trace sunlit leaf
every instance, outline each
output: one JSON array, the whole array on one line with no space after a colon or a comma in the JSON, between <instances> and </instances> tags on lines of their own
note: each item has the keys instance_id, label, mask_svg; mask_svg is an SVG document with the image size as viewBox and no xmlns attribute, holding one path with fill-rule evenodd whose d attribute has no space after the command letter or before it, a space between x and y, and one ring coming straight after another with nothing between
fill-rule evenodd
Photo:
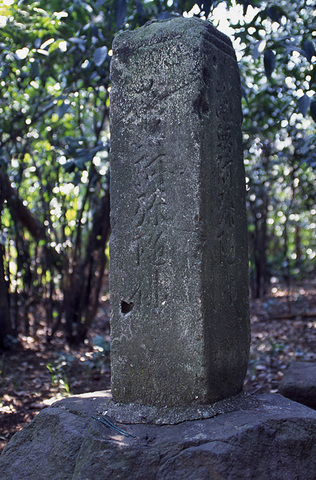
<instances>
[{"instance_id":1,"label":"sunlit leaf","mask_svg":"<svg viewBox=\"0 0 316 480\"><path fill-rule=\"evenodd\" d=\"M72 37L68 39L68 41L74 44L85 44L85 40L81 38L76 37Z\"/></svg>"},{"instance_id":2,"label":"sunlit leaf","mask_svg":"<svg viewBox=\"0 0 316 480\"><path fill-rule=\"evenodd\" d=\"M302 47L306 57L309 62L311 62L312 57L315 55L315 48L313 42L309 40L306 40L302 42Z\"/></svg>"},{"instance_id":3,"label":"sunlit leaf","mask_svg":"<svg viewBox=\"0 0 316 480\"><path fill-rule=\"evenodd\" d=\"M58 111L58 116L60 120L70 108L70 102L64 102L59 106Z\"/></svg>"},{"instance_id":4,"label":"sunlit leaf","mask_svg":"<svg viewBox=\"0 0 316 480\"><path fill-rule=\"evenodd\" d=\"M38 49L36 50L37 52L38 53L42 55L47 56L49 55L49 52L45 50L41 49Z\"/></svg>"},{"instance_id":5,"label":"sunlit leaf","mask_svg":"<svg viewBox=\"0 0 316 480\"><path fill-rule=\"evenodd\" d=\"M97 48L94 53L94 62L96 66L100 66L103 64L107 57L107 53L108 51L106 46L102 46L102 47Z\"/></svg>"},{"instance_id":6,"label":"sunlit leaf","mask_svg":"<svg viewBox=\"0 0 316 480\"><path fill-rule=\"evenodd\" d=\"M311 99L306 94L299 98L298 102L298 106L299 110L305 118L306 115L311 102Z\"/></svg>"},{"instance_id":7,"label":"sunlit leaf","mask_svg":"<svg viewBox=\"0 0 316 480\"><path fill-rule=\"evenodd\" d=\"M68 209L66 212L66 218L69 222L76 219L77 212L75 211L77 210L72 209Z\"/></svg>"},{"instance_id":8,"label":"sunlit leaf","mask_svg":"<svg viewBox=\"0 0 316 480\"><path fill-rule=\"evenodd\" d=\"M27 47L24 47L21 49L16 50L15 55L17 59L22 60L26 58L28 56L29 50Z\"/></svg>"},{"instance_id":9,"label":"sunlit leaf","mask_svg":"<svg viewBox=\"0 0 316 480\"><path fill-rule=\"evenodd\" d=\"M117 28L117 29L121 29L124 25L127 13L127 0L116 0L115 7L115 21Z\"/></svg>"},{"instance_id":10,"label":"sunlit leaf","mask_svg":"<svg viewBox=\"0 0 316 480\"><path fill-rule=\"evenodd\" d=\"M54 38L51 38L47 40L42 44L41 44L40 48L43 49L45 49L53 43L54 43L55 39L54 41Z\"/></svg>"},{"instance_id":11,"label":"sunlit leaf","mask_svg":"<svg viewBox=\"0 0 316 480\"><path fill-rule=\"evenodd\" d=\"M260 41L255 43L252 49L252 56L254 60L255 60L260 57L263 52L266 42L265 40L260 40Z\"/></svg>"},{"instance_id":12,"label":"sunlit leaf","mask_svg":"<svg viewBox=\"0 0 316 480\"><path fill-rule=\"evenodd\" d=\"M316 123L316 101L312 101L310 105L310 110L311 116Z\"/></svg>"},{"instance_id":13,"label":"sunlit leaf","mask_svg":"<svg viewBox=\"0 0 316 480\"><path fill-rule=\"evenodd\" d=\"M264 67L266 75L269 78L271 78L271 76L275 68L275 56L274 52L270 49L266 49L264 53Z\"/></svg>"}]
</instances>

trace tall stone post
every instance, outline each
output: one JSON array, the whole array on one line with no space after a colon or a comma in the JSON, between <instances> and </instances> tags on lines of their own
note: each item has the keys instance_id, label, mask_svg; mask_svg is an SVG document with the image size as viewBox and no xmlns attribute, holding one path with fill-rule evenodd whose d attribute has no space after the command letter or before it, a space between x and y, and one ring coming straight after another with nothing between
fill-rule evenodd
<instances>
[{"instance_id":1,"label":"tall stone post","mask_svg":"<svg viewBox=\"0 0 316 480\"><path fill-rule=\"evenodd\" d=\"M241 390L248 363L249 340L247 235L241 129L241 93L238 67L230 41L208 23L198 19L175 18L167 21L150 23L137 30L118 35L113 42L111 105L111 191L110 290L112 310L111 328L112 393L116 402L161 406L207 404L236 394Z\"/></svg>"}]
</instances>

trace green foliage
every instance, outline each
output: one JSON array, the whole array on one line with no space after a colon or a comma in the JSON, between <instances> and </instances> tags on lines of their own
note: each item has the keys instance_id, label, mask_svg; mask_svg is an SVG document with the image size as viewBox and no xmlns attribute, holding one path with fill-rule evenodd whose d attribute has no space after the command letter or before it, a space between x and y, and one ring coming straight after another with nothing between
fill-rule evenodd
<instances>
[{"instance_id":1,"label":"green foliage","mask_svg":"<svg viewBox=\"0 0 316 480\"><path fill-rule=\"evenodd\" d=\"M52 381L53 386L59 387L60 391L67 396L71 395L70 394L69 378L70 374L69 374L71 366L74 360L73 355L62 352L57 358L53 364L49 363L46 365L51 375Z\"/></svg>"},{"instance_id":2,"label":"green foliage","mask_svg":"<svg viewBox=\"0 0 316 480\"><path fill-rule=\"evenodd\" d=\"M224 3L229 11L235 4L231 0L196 2L189 0L104 0L21 1L7 2L0 4L0 202L1 244L4 250L5 280L9 284L14 333L29 331L30 325L24 319L36 318L38 308L45 305L47 337L51 336L60 325L64 325L68 341L78 343L84 339L95 314L106 258L105 253L109 232L109 108L111 45L115 34L120 30L137 28L153 18L163 19L188 12L194 7L195 15L214 21L217 6ZM312 242L315 226L315 127L316 109L315 86L315 41L312 0L298 0L295 10L287 1L237 0L244 16L241 20L231 22L239 53L243 92L245 158L247 179L251 276L255 294L263 294L270 276L285 278L315 269L316 245Z\"/></svg>"},{"instance_id":3,"label":"green foliage","mask_svg":"<svg viewBox=\"0 0 316 480\"><path fill-rule=\"evenodd\" d=\"M240 41L242 55L240 63L243 91L245 158L247 180L251 273L254 296L264 295L270 277L275 276L280 280L288 280L294 276L298 278L315 270L315 202L316 136L313 109L315 94L315 59L312 2L297 1L295 12L289 2L279 2L277 7L271 2L266 2L263 9L256 11L249 22L242 21L234 26L236 39Z\"/></svg>"},{"instance_id":4,"label":"green foliage","mask_svg":"<svg viewBox=\"0 0 316 480\"><path fill-rule=\"evenodd\" d=\"M6 247L7 271L11 285L17 293L52 302L62 295L68 306L68 336L75 341L84 338L86 331L78 332L83 317L87 328L93 316L90 305L95 305L100 286L97 279L93 286L88 279L92 255L104 269L105 257L104 252L109 230L109 224L105 199L108 194L108 156L109 68L110 58L108 54L114 33L110 17L104 22L109 5L105 6L103 12L99 11L94 2L66 2L64 11L59 11L59 2L17 2L9 7L0 7L0 13L6 24L0 31L1 124L0 129L1 167L10 184L17 189L16 193L20 201L43 228L43 232L34 239L34 230L30 230L24 214L16 215L8 199L0 207L3 212L1 217L3 238ZM107 231L96 228L95 217L103 213L108 226ZM78 296L84 300L78 306L78 318L73 318L72 305L78 303ZM21 235L21 222L29 231ZM12 257L17 259L18 267L13 269ZM83 276L77 270L86 270ZM51 311L50 324L55 313ZM73 284L77 299L72 293Z\"/></svg>"},{"instance_id":5,"label":"green foliage","mask_svg":"<svg viewBox=\"0 0 316 480\"><path fill-rule=\"evenodd\" d=\"M89 375L89 377L99 377L104 372L109 360L110 350L110 343L104 337L97 335L92 340L92 350L83 354L75 356L65 351L61 351L53 362L48 363L46 366L51 375L52 385L58 388L59 392L67 396L71 394L71 389L74 384L74 380L78 376L78 372L82 372Z\"/></svg>"}]
</instances>

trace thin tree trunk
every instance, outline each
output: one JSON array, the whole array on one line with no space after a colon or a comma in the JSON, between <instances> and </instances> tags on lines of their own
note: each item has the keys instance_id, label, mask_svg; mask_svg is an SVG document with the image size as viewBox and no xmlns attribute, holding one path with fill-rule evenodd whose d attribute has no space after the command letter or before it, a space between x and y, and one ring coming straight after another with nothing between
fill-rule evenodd
<instances>
[{"instance_id":1,"label":"thin tree trunk","mask_svg":"<svg viewBox=\"0 0 316 480\"><path fill-rule=\"evenodd\" d=\"M8 336L13 335L13 329L11 323L10 310L9 297L8 286L5 277L4 264L3 259L5 251L3 245L0 244L0 348L8 348L10 345L9 341Z\"/></svg>"}]
</instances>

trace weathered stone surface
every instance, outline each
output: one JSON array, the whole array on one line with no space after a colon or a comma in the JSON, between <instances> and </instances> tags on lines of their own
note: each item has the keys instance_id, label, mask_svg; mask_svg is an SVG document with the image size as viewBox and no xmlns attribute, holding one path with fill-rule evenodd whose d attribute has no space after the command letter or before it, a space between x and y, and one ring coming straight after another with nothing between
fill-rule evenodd
<instances>
[{"instance_id":1,"label":"weathered stone surface","mask_svg":"<svg viewBox=\"0 0 316 480\"><path fill-rule=\"evenodd\" d=\"M130 424L137 423L163 425L172 425L180 423L184 421L197 420L210 418L246 407L249 408L258 406L255 397L243 393L218 401L210 405L201 405L195 404L183 406L166 406L162 407L152 406L145 406L137 404L120 404L115 402L111 399L104 405L102 413L106 411L109 416L119 423L126 423Z\"/></svg>"},{"instance_id":2,"label":"weathered stone surface","mask_svg":"<svg viewBox=\"0 0 316 480\"><path fill-rule=\"evenodd\" d=\"M279 385L279 392L286 397L297 402L299 402L309 407L316 409L316 362L302 362L298 361L292 363L286 371Z\"/></svg>"},{"instance_id":3,"label":"weathered stone surface","mask_svg":"<svg viewBox=\"0 0 316 480\"><path fill-rule=\"evenodd\" d=\"M228 39L209 24L197 19L176 18L168 21L151 23L133 32L126 32L117 36L113 43L111 105L111 200L110 287L112 311L111 328L112 390L116 401L124 403L133 402L146 405L177 405L210 403L236 394L241 390L247 366L249 346L247 229L246 224L244 174L242 156L240 88L239 74L234 52Z\"/></svg>"},{"instance_id":4,"label":"weathered stone surface","mask_svg":"<svg viewBox=\"0 0 316 480\"><path fill-rule=\"evenodd\" d=\"M135 439L122 436L91 418L103 409L110 395L104 392L97 392L67 399L42 411L33 422L15 435L11 440L0 458L0 476L1 480L143 480L190 480L213 480L217 479L234 480L314 480L316 468L316 411L278 395L261 395L255 398L253 404L245 403L239 404L237 410L208 419L184 422L170 426L134 424L120 426L126 431L135 435Z\"/></svg>"}]
</instances>

